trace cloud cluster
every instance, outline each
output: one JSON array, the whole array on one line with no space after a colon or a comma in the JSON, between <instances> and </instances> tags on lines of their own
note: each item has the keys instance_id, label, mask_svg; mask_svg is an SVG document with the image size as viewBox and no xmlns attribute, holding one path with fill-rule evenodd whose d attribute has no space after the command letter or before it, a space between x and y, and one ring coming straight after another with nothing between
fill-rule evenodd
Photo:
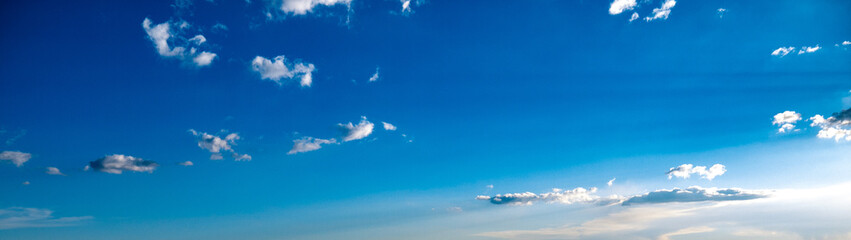
<instances>
[{"instance_id":1,"label":"cloud cluster","mask_svg":"<svg viewBox=\"0 0 851 240\"><path fill-rule=\"evenodd\" d=\"M667 19L671 12L671 9L676 5L676 1L674 0L666 0L662 5L662 6L658 8L654 8L652 11L652 15L647 17L645 17L645 20L649 22L658 19Z\"/></svg>"},{"instance_id":2,"label":"cloud cluster","mask_svg":"<svg viewBox=\"0 0 851 240\"><path fill-rule=\"evenodd\" d=\"M294 144L290 151L286 154L292 155L293 154L307 152L316 150L320 149L322 144L332 144L337 143L336 139L324 139L309 137L304 137L299 139L293 140Z\"/></svg>"},{"instance_id":3,"label":"cloud cluster","mask_svg":"<svg viewBox=\"0 0 851 240\"><path fill-rule=\"evenodd\" d=\"M804 46L800 51L799 49L798 55L800 55L806 53L812 53L817 51L821 49L822 48L818 45L817 45L813 47Z\"/></svg>"},{"instance_id":4,"label":"cloud cluster","mask_svg":"<svg viewBox=\"0 0 851 240\"><path fill-rule=\"evenodd\" d=\"M566 204L583 203L609 204L621 201L620 197L614 196L605 198L595 195L597 188L586 189L581 187L579 187L572 190L564 190L555 188L550 192L538 194L530 192L518 193L498 194L494 196L489 196L481 195L476 197L477 200L483 200L488 201L493 204L502 205L531 205L535 202L556 203Z\"/></svg>"},{"instance_id":5,"label":"cloud cluster","mask_svg":"<svg viewBox=\"0 0 851 240\"><path fill-rule=\"evenodd\" d=\"M114 174L122 174L123 171L144 172L152 173L159 165L156 162L130 156L115 154L113 155L109 155L91 162L87 165L85 170L92 169L98 171Z\"/></svg>"},{"instance_id":6,"label":"cloud cluster","mask_svg":"<svg viewBox=\"0 0 851 240\"><path fill-rule=\"evenodd\" d=\"M280 10L287 14L298 15L305 15L313 11L317 6L321 6L330 7L337 5L343 5L350 9L351 0L280 0Z\"/></svg>"},{"instance_id":7,"label":"cloud cluster","mask_svg":"<svg viewBox=\"0 0 851 240\"><path fill-rule=\"evenodd\" d=\"M703 179L711 180L718 176L723 175L726 171L725 166L720 164L715 164L707 169L707 166L696 166L696 167L691 164L684 164L677 167L671 168L667 173L669 179L676 177L680 178L687 179L693 174L700 175Z\"/></svg>"},{"instance_id":8,"label":"cloud cluster","mask_svg":"<svg viewBox=\"0 0 851 240\"><path fill-rule=\"evenodd\" d=\"M46 209L15 207L10 207L12 208L0 209L0 229L32 228L33 227L55 227L75 225L86 220L92 219L92 216L68 217L64 217L58 218L53 215L53 211Z\"/></svg>"},{"instance_id":9,"label":"cloud cluster","mask_svg":"<svg viewBox=\"0 0 851 240\"><path fill-rule=\"evenodd\" d=\"M782 57L787 55L795 50L795 47L790 46L788 47L780 47L774 50L770 55Z\"/></svg>"},{"instance_id":10,"label":"cloud cluster","mask_svg":"<svg viewBox=\"0 0 851 240\"><path fill-rule=\"evenodd\" d=\"M191 128L188 132L197 137L197 144L199 148L206 150L211 153L210 160L219 160L223 159L222 152L229 152L236 161L246 161L251 160L251 155L237 153L233 147L236 145L236 141L240 139L239 133L230 133L223 137L222 137L204 132L199 132Z\"/></svg>"},{"instance_id":11,"label":"cloud cluster","mask_svg":"<svg viewBox=\"0 0 851 240\"><path fill-rule=\"evenodd\" d=\"M634 204L648 204L659 203L682 202L718 201L731 201L748 200L761 198L765 198L770 196L769 192L761 191L745 190L737 188L704 188L697 186L693 186L685 189L676 188L669 190L664 189L651 192L641 195L631 197L624 201L622 205L626 206Z\"/></svg>"},{"instance_id":12,"label":"cloud cluster","mask_svg":"<svg viewBox=\"0 0 851 240\"><path fill-rule=\"evenodd\" d=\"M779 133L784 133L795 129L795 123L801 120L801 114L794 111L784 111L784 112L776 114L772 123L774 125L781 126L778 130Z\"/></svg>"},{"instance_id":13,"label":"cloud cluster","mask_svg":"<svg viewBox=\"0 0 851 240\"><path fill-rule=\"evenodd\" d=\"M827 118L818 114L808 119L812 121L811 126L820 128L817 137L827 139L833 139L837 141L843 140L847 141L851 141L851 108L850 108L834 114Z\"/></svg>"},{"instance_id":14,"label":"cloud cluster","mask_svg":"<svg viewBox=\"0 0 851 240\"><path fill-rule=\"evenodd\" d=\"M14 164L18 167L21 167L25 162L29 161L32 156L30 153L26 153L17 151L3 151L0 155L0 161L9 161Z\"/></svg>"},{"instance_id":15,"label":"cloud cluster","mask_svg":"<svg viewBox=\"0 0 851 240\"><path fill-rule=\"evenodd\" d=\"M271 60L257 55L252 62L252 70L260 74L261 79L264 79L273 81L279 85L283 85L286 80L290 80L298 78L302 87L310 87L312 84L312 74L315 69L314 65L310 63L306 63L289 61L282 55L280 55Z\"/></svg>"},{"instance_id":16,"label":"cloud cluster","mask_svg":"<svg viewBox=\"0 0 851 240\"><path fill-rule=\"evenodd\" d=\"M672 9L676 4L676 0L665 0L660 7L652 9L652 11L644 20L648 22L655 20L661 19L663 20L668 18L670 14ZM615 0L610 3L609 14L612 15L617 15L622 13L626 11L631 11L638 7L639 2L635 0ZM629 22L631 22L640 18L639 12L633 12L630 17ZM649 3L652 1L641 1L640 4Z\"/></svg>"},{"instance_id":17,"label":"cloud cluster","mask_svg":"<svg viewBox=\"0 0 851 240\"><path fill-rule=\"evenodd\" d=\"M361 120L356 126L351 122L344 124L339 122L338 126L344 131L343 142L347 142L349 141L362 139L368 136L373 132L374 125L371 121L370 123L364 115Z\"/></svg>"},{"instance_id":18,"label":"cloud cluster","mask_svg":"<svg viewBox=\"0 0 851 240\"><path fill-rule=\"evenodd\" d=\"M202 67L210 65L217 55L217 54L207 51L198 50L207 40L204 36L200 34L188 39L184 38L180 34L191 25L184 21L179 23L165 22L158 24L153 24L150 19L146 18L143 21L142 26L147 34L148 38L154 45L154 47L159 55L166 58L175 58L197 67Z\"/></svg>"}]
</instances>

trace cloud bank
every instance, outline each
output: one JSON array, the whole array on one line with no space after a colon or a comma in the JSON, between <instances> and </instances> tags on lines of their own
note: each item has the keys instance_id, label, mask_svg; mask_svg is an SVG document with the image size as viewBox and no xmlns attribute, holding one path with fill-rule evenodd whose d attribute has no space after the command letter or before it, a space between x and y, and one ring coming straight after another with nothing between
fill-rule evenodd
<instances>
[{"instance_id":1,"label":"cloud bank","mask_svg":"<svg viewBox=\"0 0 851 240\"><path fill-rule=\"evenodd\" d=\"M718 201L735 201L757 199L771 196L765 191L752 191L735 188L704 188L697 186L693 186L685 189L676 188L669 190L658 190L641 195L634 196L624 201L622 205L627 206L634 204L655 204L660 203L683 202Z\"/></svg>"}]
</instances>

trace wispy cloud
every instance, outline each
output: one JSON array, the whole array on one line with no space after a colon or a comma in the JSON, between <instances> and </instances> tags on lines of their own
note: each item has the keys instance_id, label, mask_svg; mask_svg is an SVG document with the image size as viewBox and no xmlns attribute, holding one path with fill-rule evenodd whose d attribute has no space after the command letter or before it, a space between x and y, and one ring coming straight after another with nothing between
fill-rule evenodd
<instances>
[{"instance_id":1,"label":"wispy cloud","mask_svg":"<svg viewBox=\"0 0 851 240\"><path fill-rule=\"evenodd\" d=\"M53 211L46 209L15 207L10 207L12 208L0 209L0 229L32 228L43 227L54 227L71 226L80 224L87 220L94 218L90 216L70 217L57 217L53 216Z\"/></svg>"},{"instance_id":2,"label":"wispy cloud","mask_svg":"<svg viewBox=\"0 0 851 240\"><path fill-rule=\"evenodd\" d=\"M49 174L50 175L60 175L64 176L65 174L62 173L58 168L54 167L48 167L45 169L47 169L45 173Z\"/></svg>"},{"instance_id":3,"label":"wispy cloud","mask_svg":"<svg viewBox=\"0 0 851 240\"><path fill-rule=\"evenodd\" d=\"M166 22L158 24L154 24L150 19L146 18L143 21L142 26L157 52L161 56L165 58L176 58L191 64L192 66L201 67L210 65L217 55L211 52L199 50L202 44L207 41L205 36L198 34L191 38L187 39L181 36L180 33L186 30L191 25L184 21L180 22Z\"/></svg>"},{"instance_id":4,"label":"wispy cloud","mask_svg":"<svg viewBox=\"0 0 851 240\"><path fill-rule=\"evenodd\" d=\"M374 128L374 124L368 121L366 117L363 115L361 120L356 126L351 122L344 124L339 122L338 126L344 131L343 142L346 142L354 140L358 140L364 138L368 136L372 133Z\"/></svg>"},{"instance_id":5,"label":"wispy cloud","mask_svg":"<svg viewBox=\"0 0 851 240\"><path fill-rule=\"evenodd\" d=\"M308 152L320 149L322 144L332 144L337 143L336 139L324 139L309 137L304 137L299 139L293 140L294 144L290 151L286 154L292 155L293 154Z\"/></svg>"},{"instance_id":6,"label":"wispy cloud","mask_svg":"<svg viewBox=\"0 0 851 240\"><path fill-rule=\"evenodd\" d=\"M693 186L685 189L676 188L668 190L666 189L658 190L641 195L631 197L622 203L626 206L634 204L652 204L678 202L727 201L735 201L756 199L770 197L769 193L765 191L747 190L736 188L704 188L697 186Z\"/></svg>"},{"instance_id":7,"label":"wispy cloud","mask_svg":"<svg viewBox=\"0 0 851 240\"><path fill-rule=\"evenodd\" d=\"M203 132L199 132L193 129L188 130L188 132L197 137L197 144L199 148L206 150L211 153L210 160L219 160L223 159L222 152L229 152L234 159L238 161L244 161L251 160L251 156L246 154L239 154L234 148L236 141L242 138L236 133L232 133L228 134L223 137Z\"/></svg>"},{"instance_id":8,"label":"wispy cloud","mask_svg":"<svg viewBox=\"0 0 851 240\"><path fill-rule=\"evenodd\" d=\"M368 82L374 82L378 80L379 80L379 69L377 66L375 72L368 80Z\"/></svg>"},{"instance_id":9,"label":"wispy cloud","mask_svg":"<svg viewBox=\"0 0 851 240\"><path fill-rule=\"evenodd\" d=\"M152 173L159 165L155 162L131 156L116 154L112 155L109 155L91 162L89 164L86 168L86 170L91 169L102 172L114 174L122 174L123 171L144 172Z\"/></svg>"},{"instance_id":10,"label":"wispy cloud","mask_svg":"<svg viewBox=\"0 0 851 240\"><path fill-rule=\"evenodd\" d=\"M674 0L666 0L662 5L661 7L653 9L651 15L645 18L646 21L651 21L659 19L667 19L671 13L671 9L676 5L676 1Z\"/></svg>"},{"instance_id":11,"label":"wispy cloud","mask_svg":"<svg viewBox=\"0 0 851 240\"><path fill-rule=\"evenodd\" d=\"M26 162L30 160L32 156L30 153L26 153L18 151L3 151L0 155L0 161L9 161L14 164L18 167L20 167Z\"/></svg>"},{"instance_id":12,"label":"wispy cloud","mask_svg":"<svg viewBox=\"0 0 851 240\"><path fill-rule=\"evenodd\" d=\"M477 200L483 200L488 201L493 204L502 205L531 205L536 202L569 204L582 203L610 204L618 202L622 199L616 196L608 197L605 198L595 195L597 188L586 189L581 187L579 187L572 190L566 190L555 188L549 192L538 194L530 192L518 193L498 194L494 196L487 196L481 195L476 197Z\"/></svg>"},{"instance_id":13,"label":"wispy cloud","mask_svg":"<svg viewBox=\"0 0 851 240\"><path fill-rule=\"evenodd\" d=\"M787 55L795 50L795 47L790 46L788 47L781 47L774 50L770 55L782 57Z\"/></svg>"},{"instance_id":14,"label":"wispy cloud","mask_svg":"<svg viewBox=\"0 0 851 240\"><path fill-rule=\"evenodd\" d=\"M812 47L806 46L802 47L802 48L798 53L799 55L807 53L812 53L817 51L821 49L822 48L818 45Z\"/></svg>"}]
</instances>

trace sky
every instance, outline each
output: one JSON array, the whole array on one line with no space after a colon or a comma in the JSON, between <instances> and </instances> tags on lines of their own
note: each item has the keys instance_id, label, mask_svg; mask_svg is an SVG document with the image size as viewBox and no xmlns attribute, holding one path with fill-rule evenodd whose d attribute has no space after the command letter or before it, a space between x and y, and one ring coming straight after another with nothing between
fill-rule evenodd
<instances>
[{"instance_id":1,"label":"sky","mask_svg":"<svg viewBox=\"0 0 851 240\"><path fill-rule=\"evenodd\" d=\"M0 239L738 239L851 239L851 92L851 1L722 0L502 1L378 0L180 0L172 1L2 1L0 9L0 141Z\"/></svg>"}]
</instances>

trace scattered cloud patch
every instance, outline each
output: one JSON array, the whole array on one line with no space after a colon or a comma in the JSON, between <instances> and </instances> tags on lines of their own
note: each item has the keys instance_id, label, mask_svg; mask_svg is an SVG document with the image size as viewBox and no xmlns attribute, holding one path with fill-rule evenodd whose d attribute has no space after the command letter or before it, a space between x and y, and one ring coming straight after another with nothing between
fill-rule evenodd
<instances>
[{"instance_id":1,"label":"scattered cloud patch","mask_svg":"<svg viewBox=\"0 0 851 240\"><path fill-rule=\"evenodd\" d=\"M671 168L667 173L669 179L676 177L680 178L687 179L693 174L699 174L703 179L711 180L718 176L723 175L726 171L725 166L720 164L715 164L709 168L702 166L696 166L696 167L691 164L684 164L677 167Z\"/></svg>"},{"instance_id":2,"label":"scattered cloud patch","mask_svg":"<svg viewBox=\"0 0 851 240\"><path fill-rule=\"evenodd\" d=\"M662 5L660 8L654 8L651 15L645 18L646 21L651 21L659 19L667 19L671 13L671 9L676 5L676 1L674 0L666 0Z\"/></svg>"},{"instance_id":3,"label":"scattered cloud patch","mask_svg":"<svg viewBox=\"0 0 851 240\"><path fill-rule=\"evenodd\" d=\"M607 182L607 184L610 188L611 187L616 179L617 178L613 178Z\"/></svg>"},{"instance_id":4,"label":"scattered cloud patch","mask_svg":"<svg viewBox=\"0 0 851 240\"><path fill-rule=\"evenodd\" d=\"M683 202L721 201L736 201L756 199L770 197L770 194L764 191L757 191L745 190L737 188L704 188L697 186L693 186L685 189L676 188L669 190L664 189L651 192L641 195L631 197L622 203L625 206L636 204L655 204L660 203Z\"/></svg>"},{"instance_id":5,"label":"scattered cloud patch","mask_svg":"<svg viewBox=\"0 0 851 240\"><path fill-rule=\"evenodd\" d=\"M18 133L18 134L6 140L5 143L8 146L13 144L19 139L28 133L26 129L21 129Z\"/></svg>"},{"instance_id":6,"label":"scattered cloud patch","mask_svg":"<svg viewBox=\"0 0 851 240\"><path fill-rule=\"evenodd\" d=\"M58 168L54 167L48 167L45 169L47 169L45 173L49 174L50 175L58 175L65 176Z\"/></svg>"},{"instance_id":7,"label":"scattered cloud patch","mask_svg":"<svg viewBox=\"0 0 851 240\"><path fill-rule=\"evenodd\" d=\"M727 11L727 9L723 8L718 8L716 11L718 16L720 17L718 18L723 18L724 15Z\"/></svg>"},{"instance_id":8,"label":"scattered cloud patch","mask_svg":"<svg viewBox=\"0 0 851 240\"><path fill-rule=\"evenodd\" d=\"M369 79L368 82L374 82L378 80L379 80L379 69L377 66L375 72Z\"/></svg>"},{"instance_id":9,"label":"scattered cloud patch","mask_svg":"<svg viewBox=\"0 0 851 240\"><path fill-rule=\"evenodd\" d=\"M691 227L682 229L672 232L666 233L661 235L656 239L661 240L669 240L674 236L693 234L700 233L710 232L715 231L715 229L710 227L704 226L700 226L698 227Z\"/></svg>"},{"instance_id":10,"label":"scattered cloud patch","mask_svg":"<svg viewBox=\"0 0 851 240\"><path fill-rule=\"evenodd\" d=\"M776 114L772 123L774 125L780 126L777 133L783 133L791 131L795 128L795 124L802 119L801 114L794 111L784 111L784 112Z\"/></svg>"},{"instance_id":11,"label":"scattered cloud patch","mask_svg":"<svg viewBox=\"0 0 851 240\"><path fill-rule=\"evenodd\" d=\"M804 54L807 53L812 53L817 51L821 49L822 48L818 45L811 47L805 46L800 49L802 50L799 50L798 55Z\"/></svg>"},{"instance_id":12,"label":"scattered cloud patch","mask_svg":"<svg viewBox=\"0 0 851 240\"><path fill-rule=\"evenodd\" d=\"M283 85L284 81L298 78L301 86L304 87L310 87L312 84L312 74L315 69L314 65L310 63L303 63L299 61L289 61L282 55L280 55L271 60L257 55L252 62L251 66L254 71L260 74L261 79L269 80L273 81L279 85Z\"/></svg>"},{"instance_id":13,"label":"scattered cloud patch","mask_svg":"<svg viewBox=\"0 0 851 240\"><path fill-rule=\"evenodd\" d=\"M346 142L354 140L358 140L364 138L368 136L372 133L374 128L374 124L368 121L366 117L363 115L361 120L356 126L351 122L344 124L339 122L338 126L344 131L343 142Z\"/></svg>"},{"instance_id":14,"label":"scattered cloud patch","mask_svg":"<svg viewBox=\"0 0 851 240\"><path fill-rule=\"evenodd\" d=\"M390 131L394 131L398 128L397 127L391 124L386 122L382 122L383 126L384 129Z\"/></svg>"},{"instance_id":15,"label":"scattered cloud patch","mask_svg":"<svg viewBox=\"0 0 851 240\"><path fill-rule=\"evenodd\" d=\"M632 10L635 6L636 8L637 4L636 0L615 0L610 4L609 13L611 15L616 15L621 13L627 10Z\"/></svg>"},{"instance_id":16,"label":"scattered cloud patch","mask_svg":"<svg viewBox=\"0 0 851 240\"><path fill-rule=\"evenodd\" d=\"M639 19L640 17L638 13L636 12L632 14L629 20L629 22L633 22L635 20Z\"/></svg>"},{"instance_id":17,"label":"scattered cloud patch","mask_svg":"<svg viewBox=\"0 0 851 240\"><path fill-rule=\"evenodd\" d=\"M186 161L178 163L178 165L185 166L193 166L194 164L193 162L189 161Z\"/></svg>"},{"instance_id":18,"label":"scattered cloud patch","mask_svg":"<svg viewBox=\"0 0 851 240\"><path fill-rule=\"evenodd\" d=\"M538 194L530 192L518 193L498 194L494 196L489 196L481 195L476 197L477 200L484 200L497 205L531 205L536 202L569 204L582 203L609 204L619 202L620 198L616 196L602 198L593 194L597 192L597 188L586 189L581 187L579 187L572 190L564 190L555 188L550 192Z\"/></svg>"},{"instance_id":19,"label":"scattered cloud patch","mask_svg":"<svg viewBox=\"0 0 851 240\"><path fill-rule=\"evenodd\" d=\"M214 53L206 51L201 51L197 48L203 43L207 42L207 38L200 34L188 39L181 36L181 33L191 26L186 21L176 22L165 22L158 24L154 24L150 19L146 18L143 21L142 26L151 42L159 55L165 58L175 58L190 64L196 67L201 67L210 65L217 55Z\"/></svg>"},{"instance_id":20,"label":"scattered cloud patch","mask_svg":"<svg viewBox=\"0 0 851 240\"><path fill-rule=\"evenodd\" d=\"M294 144L290 151L286 154L290 155L312 151L320 149L322 144L333 144L337 143L336 139L324 139L309 137L304 137L299 139L293 140Z\"/></svg>"},{"instance_id":21,"label":"scattered cloud patch","mask_svg":"<svg viewBox=\"0 0 851 240\"><path fill-rule=\"evenodd\" d=\"M93 218L92 216L69 217L57 217L53 216L53 211L46 209L15 207L10 207L12 208L0 209L0 229L34 228L35 227L56 227L76 225Z\"/></svg>"},{"instance_id":22,"label":"scattered cloud patch","mask_svg":"<svg viewBox=\"0 0 851 240\"><path fill-rule=\"evenodd\" d=\"M144 172L152 173L159 165L156 162L130 156L117 154L109 155L91 162L86 168L87 171L90 168L99 171L114 174L122 174L123 171Z\"/></svg>"},{"instance_id":23,"label":"scattered cloud patch","mask_svg":"<svg viewBox=\"0 0 851 240\"><path fill-rule=\"evenodd\" d=\"M199 132L192 129L188 130L188 132L197 137L197 144L199 148L206 150L211 153L210 160L219 160L223 159L222 152L230 152L233 158L238 161L247 160L251 160L251 156L245 154L241 155L236 152L234 148L236 141L240 139L239 133L232 133L228 134L223 137L203 132Z\"/></svg>"},{"instance_id":24,"label":"scattered cloud patch","mask_svg":"<svg viewBox=\"0 0 851 240\"><path fill-rule=\"evenodd\" d=\"M795 47L788 46L790 47L781 47L774 50L770 55L782 57L787 55L795 50Z\"/></svg>"},{"instance_id":25,"label":"scattered cloud patch","mask_svg":"<svg viewBox=\"0 0 851 240\"><path fill-rule=\"evenodd\" d=\"M348 9L350 9L351 0L282 0L280 3L280 10L287 14L298 15L305 15L314 11L314 9L318 6L332 7L338 5L344 6Z\"/></svg>"},{"instance_id":26,"label":"scattered cloud patch","mask_svg":"<svg viewBox=\"0 0 851 240\"><path fill-rule=\"evenodd\" d=\"M18 167L20 167L26 162L30 160L32 156L30 153L26 153L17 151L3 151L0 155L0 161L9 161L14 164Z\"/></svg>"},{"instance_id":27,"label":"scattered cloud patch","mask_svg":"<svg viewBox=\"0 0 851 240\"><path fill-rule=\"evenodd\" d=\"M830 117L826 118L823 116L818 114L810 118L812 128L813 127L819 127L820 129L817 136L818 138L829 139L833 139L837 141L843 140L847 141L851 141L851 108L849 108L837 113L832 114Z\"/></svg>"},{"instance_id":28,"label":"scattered cloud patch","mask_svg":"<svg viewBox=\"0 0 851 240\"><path fill-rule=\"evenodd\" d=\"M26 185L24 186L29 185L32 184L28 181L25 181L21 183L23 184L21 185Z\"/></svg>"}]
</instances>

